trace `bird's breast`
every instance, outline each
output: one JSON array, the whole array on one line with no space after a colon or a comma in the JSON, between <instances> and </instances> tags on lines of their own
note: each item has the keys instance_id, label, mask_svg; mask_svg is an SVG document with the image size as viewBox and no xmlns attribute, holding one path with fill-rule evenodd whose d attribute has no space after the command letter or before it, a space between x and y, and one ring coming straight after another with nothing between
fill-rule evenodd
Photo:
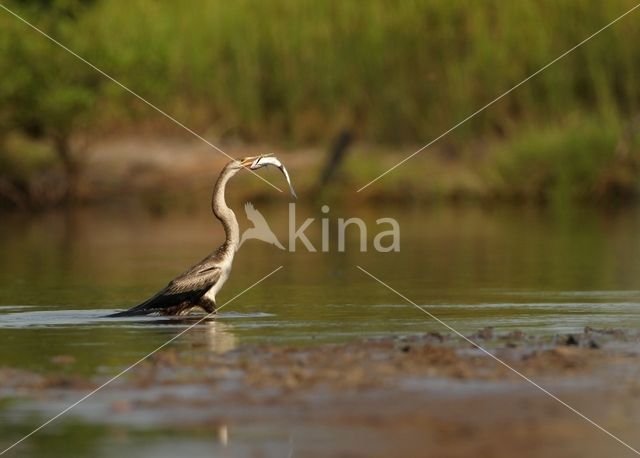
<instances>
[{"instance_id":1,"label":"bird's breast","mask_svg":"<svg viewBox=\"0 0 640 458\"><path fill-rule=\"evenodd\" d=\"M216 296L218 292L219 292L226 281L230 273L230 266L226 266L221 269L221 274L218 280L206 293L204 296L211 300L215 303L216 301Z\"/></svg>"}]
</instances>

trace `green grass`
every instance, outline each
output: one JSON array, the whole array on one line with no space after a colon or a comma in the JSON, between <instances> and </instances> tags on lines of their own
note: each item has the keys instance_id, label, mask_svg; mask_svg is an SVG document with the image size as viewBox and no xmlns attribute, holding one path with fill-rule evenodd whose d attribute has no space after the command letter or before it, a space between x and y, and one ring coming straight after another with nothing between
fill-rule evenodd
<instances>
[{"instance_id":1,"label":"green grass","mask_svg":"<svg viewBox=\"0 0 640 458\"><path fill-rule=\"evenodd\" d=\"M499 196L507 196L529 200L564 202L593 199L599 200L618 199L636 196L639 190L640 138L637 131L625 129L614 119L601 118L571 119L566 123L526 129L513 139L497 147L486 167L488 179L494 192Z\"/></svg>"},{"instance_id":2,"label":"green grass","mask_svg":"<svg viewBox=\"0 0 640 458\"><path fill-rule=\"evenodd\" d=\"M492 202L501 201L547 203L560 206L577 202L606 202L634 200L640 196L640 119L634 123L614 117L575 115L555 123L522 125L507 137L485 138L481 141L471 141L453 152L437 145L425 150L363 191L363 196L373 201L471 201ZM346 164L346 177L336 194L349 195L397 163L399 159L411 153L413 149L378 150L362 148L356 151Z\"/></svg>"},{"instance_id":3,"label":"green grass","mask_svg":"<svg viewBox=\"0 0 640 458\"><path fill-rule=\"evenodd\" d=\"M186 122L221 136L299 143L328 140L337 129L350 126L368 141L410 144L430 139L565 51L632 6L632 0L613 0L608 2L532 0L509 2L494 0L482 2L421 0L392 3L383 1L241 0L232 2L190 1L188 5L174 1L130 0L125 7L117 0L102 0L77 9L75 18L36 9L23 11L28 17L126 85ZM640 49L631 44L640 41L640 31L631 15L526 84L459 131L458 140L479 134L502 132L523 120L545 120L575 110L630 112L639 107ZM36 73L37 79L45 84L45 103L57 105L60 116L92 104L99 106L92 118L115 126L159 116L111 83L104 84L94 72L3 12L0 16L0 37L12 40L14 51L0 55L9 75Z\"/></svg>"},{"instance_id":4,"label":"green grass","mask_svg":"<svg viewBox=\"0 0 640 458\"><path fill-rule=\"evenodd\" d=\"M400 2L345 0L238 0L234 2L191 0L188 4L166 0L97 1L55 0L48 2L9 2L10 6L118 80L198 132L221 142L238 140L290 146L328 145L340 129L352 129L362 144L392 145L400 153L424 144L576 44L633 6L633 0L590 1L586 0L457 1L409 0ZM479 179L464 171L451 179L467 181L465 193L480 193L483 179L493 183L488 193L502 194L507 189L527 198L547 199L549 192L581 197L590 193L607 194L606 176L628 181L636 175L635 167L610 155L620 129L639 109L640 95L640 32L634 12L513 92L440 142L441 146L463 151L478 143L501 144L512 153L488 164L490 178ZM159 132L184 132L128 93L4 12L0 13L0 138L18 130L47 141L84 134L134 132L141 127ZM568 112L593 121L584 129L571 127ZM441 195L453 193L449 178L435 177ZM601 129L600 119L618 119ZM399 178L415 173L405 166Z\"/></svg>"}]
</instances>

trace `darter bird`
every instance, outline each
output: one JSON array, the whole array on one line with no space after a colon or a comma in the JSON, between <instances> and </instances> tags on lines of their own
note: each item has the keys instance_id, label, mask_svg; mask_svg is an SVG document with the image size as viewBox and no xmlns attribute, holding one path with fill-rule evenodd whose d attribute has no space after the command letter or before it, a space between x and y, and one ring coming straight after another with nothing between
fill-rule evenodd
<instances>
[{"instance_id":1,"label":"darter bird","mask_svg":"<svg viewBox=\"0 0 640 458\"><path fill-rule=\"evenodd\" d=\"M285 176L292 195L296 197L289 175L282 163L276 158L263 155L230 161L223 169L214 187L212 198L212 209L213 213L223 226L226 236L226 240L217 250L173 280L163 289L146 301L125 311L109 315L107 317L125 317L151 314L166 315L184 315L196 308L204 310L207 314L214 313L216 309L216 296L229 276L235 253L239 245L239 227L235 214L227 205L225 199L225 190L229 179L242 169L256 170L268 165L277 166Z\"/></svg>"}]
</instances>

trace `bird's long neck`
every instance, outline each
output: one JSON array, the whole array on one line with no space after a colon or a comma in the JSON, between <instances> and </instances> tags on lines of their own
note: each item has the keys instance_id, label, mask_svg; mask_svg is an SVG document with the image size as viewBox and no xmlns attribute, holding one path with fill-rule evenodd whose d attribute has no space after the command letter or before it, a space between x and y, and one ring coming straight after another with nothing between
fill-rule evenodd
<instances>
[{"instance_id":1,"label":"bird's long neck","mask_svg":"<svg viewBox=\"0 0 640 458\"><path fill-rule=\"evenodd\" d=\"M235 214L227 205L225 199L225 191L227 183L232 176L236 174L239 169L228 166L222 172L215 185L212 197L212 210L214 214L221 222L224 228L226 236L226 241L223 246L225 251L233 255L236 251L239 240L239 226Z\"/></svg>"}]
</instances>

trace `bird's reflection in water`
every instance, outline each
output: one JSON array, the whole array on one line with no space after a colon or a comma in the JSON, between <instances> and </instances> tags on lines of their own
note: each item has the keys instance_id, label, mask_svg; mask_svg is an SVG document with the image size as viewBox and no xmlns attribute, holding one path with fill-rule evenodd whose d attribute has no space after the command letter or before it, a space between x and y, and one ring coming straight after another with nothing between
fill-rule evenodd
<instances>
[{"instance_id":1,"label":"bird's reflection in water","mask_svg":"<svg viewBox=\"0 0 640 458\"><path fill-rule=\"evenodd\" d=\"M209 320L202 323L202 325L195 328L191 331L195 331L191 337L197 339L202 336L206 343L209 350L216 353L224 353L234 349L237 347L237 339L232 330L232 326L228 324L213 320Z\"/></svg>"},{"instance_id":2,"label":"bird's reflection in water","mask_svg":"<svg viewBox=\"0 0 640 458\"><path fill-rule=\"evenodd\" d=\"M146 320L140 322L146 325L153 324L159 326L170 326L183 325L187 327L194 326L190 329L181 336L180 340L188 342L197 347L207 346L210 351L217 353L223 353L237 348L237 339L232 330L232 326L228 324L217 321L215 317L205 318L201 315L194 314L181 317L168 317L151 321Z\"/></svg>"},{"instance_id":3,"label":"bird's reflection in water","mask_svg":"<svg viewBox=\"0 0 640 458\"><path fill-rule=\"evenodd\" d=\"M188 326L194 326L180 338L193 346L199 348L206 347L207 351L220 354L233 350L238 346L237 338L232 331L232 325L216 321L215 317L205 318L201 315L194 315L177 318L173 317L153 322L158 325L174 325L178 324ZM217 442L225 448L229 445L229 433L227 423L222 423L216 426L215 434Z\"/></svg>"},{"instance_id":4,"label":"bird's reflection in water","mask_svg":"<svg viewBox=\"0 0 640 458\"><path fill-rule=\"evenodd\" d=\"M217 431L217 438L220 444L226 447L228 444L228 428L226 424L222 424L218 426Z\"/></svg>"}]
</instances>

